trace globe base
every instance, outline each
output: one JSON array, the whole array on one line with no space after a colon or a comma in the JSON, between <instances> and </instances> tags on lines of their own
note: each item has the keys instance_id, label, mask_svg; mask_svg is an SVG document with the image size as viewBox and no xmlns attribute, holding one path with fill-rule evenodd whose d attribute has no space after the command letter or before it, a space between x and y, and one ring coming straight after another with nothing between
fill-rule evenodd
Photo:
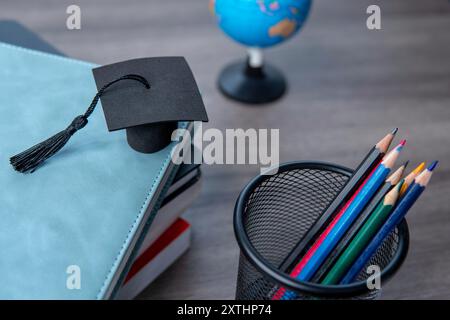
<instances>
[{"instance_id":1,"label":"globe base","mask_svg":"<svg viewBox=\"0 0 450 320\"><path fill-rule=\"evenodd\" d=\"M219 75L218 84L219 88L223 94L232 99L249 104L260 104L272 102L280 98L286 90L286 82L282 73L270 65L266 64L257 68L249 66L248 61L240 61L242 62L233 63L225 67Z\"/></svg>"}]
</instances>

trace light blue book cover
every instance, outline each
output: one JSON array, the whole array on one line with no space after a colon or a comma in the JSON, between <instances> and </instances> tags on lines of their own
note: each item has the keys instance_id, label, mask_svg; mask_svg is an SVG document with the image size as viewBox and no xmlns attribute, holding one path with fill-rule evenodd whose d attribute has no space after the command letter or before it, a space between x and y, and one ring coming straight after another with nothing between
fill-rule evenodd
<instances>
[{"instance_id":1,"label":"light blue book cover","mask_svg":"<svg viewBox=\"0 0 450 320\"><path fill-rule=\"evenodd\" d=\"M83 112L98 91L91 70L97 65L0 43L0 253L0 299L103 299L112 297L122 275L129 257L136 248L143 229L150 224L158 206L159 199L176 168L170 158L176 147L175 141L159 152L151 154L138 153L128 146L124 131L108 132L101 108L97 109L89 119L89 125L71 139L67 146L32 174L22 174L14 171L9 162L11 156L52 135L71 122L74 116ZM187 122L178 124L185 128Z\"/></svg>"}]
</instances>

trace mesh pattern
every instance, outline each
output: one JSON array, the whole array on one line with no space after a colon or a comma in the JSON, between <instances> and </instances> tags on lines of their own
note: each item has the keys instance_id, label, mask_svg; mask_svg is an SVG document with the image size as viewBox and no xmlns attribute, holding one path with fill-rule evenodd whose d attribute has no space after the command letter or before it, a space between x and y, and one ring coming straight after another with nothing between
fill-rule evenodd
<instances>
[{"instance_id":1,"label":"mesh pattern","mask_svg":"<svg viewBox=\"0 0 450 320\"><path fill-rule=\"evenodd\" d=\"M264 259L267 264L277 269L287 256L341 189L350 176L345 174L328 170L304 168L292 169L268 177L255 187L249 196L242 216L244 228L248 238L253 247ZM259 272L242 253L239 262L236 297L238 299L250 300L255 299L269 299L279 286L270 279ZM384 242L368 264L378 264L382 270L390 262L397 250L399 241L398 231L396 229ZM366 295L351 297L358 299L375 298L380 292L373 291ZM297 291L299 299L318 298ZM363 280L367 277L365 273L361 273L357 280Z\"/></svg>"}]
</instances>

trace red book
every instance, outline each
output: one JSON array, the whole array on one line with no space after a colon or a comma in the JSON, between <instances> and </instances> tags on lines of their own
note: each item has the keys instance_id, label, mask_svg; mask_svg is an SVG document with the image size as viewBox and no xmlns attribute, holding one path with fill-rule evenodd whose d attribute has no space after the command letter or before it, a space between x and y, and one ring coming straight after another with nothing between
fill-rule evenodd
<instances>
[{"instance_id":1,"label":"red book","mask_svg":"<svg viewBox=\"0 0 450 320\"><path fill-rule=\"evenodd\" d=\"M121 288L117 294L116 299L133 299L183 254L188 248L190 244L191 225L185 220L179 217L162 235L147 248L141 252L135 260Z\"/></svg>"}]
</instances>

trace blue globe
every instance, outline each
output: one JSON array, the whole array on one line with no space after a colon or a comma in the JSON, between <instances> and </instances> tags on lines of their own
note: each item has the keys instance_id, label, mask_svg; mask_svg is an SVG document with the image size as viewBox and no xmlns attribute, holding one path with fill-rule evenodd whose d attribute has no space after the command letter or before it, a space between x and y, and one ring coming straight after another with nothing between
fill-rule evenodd
<instances>
[{"instance_id":1,"label":"blue globe","mask_svg":"<svg viewBox=\"0 0 450 320\"><path fill-rule=\"evenodd\" d=\"M291 37L301 28L307 17L311 6L311 0L210 0L210 9L216 17L220 28L229 36L236 41L247 46L263 48L273 46L282 42Z\"/></svg>"}]
</instances>

